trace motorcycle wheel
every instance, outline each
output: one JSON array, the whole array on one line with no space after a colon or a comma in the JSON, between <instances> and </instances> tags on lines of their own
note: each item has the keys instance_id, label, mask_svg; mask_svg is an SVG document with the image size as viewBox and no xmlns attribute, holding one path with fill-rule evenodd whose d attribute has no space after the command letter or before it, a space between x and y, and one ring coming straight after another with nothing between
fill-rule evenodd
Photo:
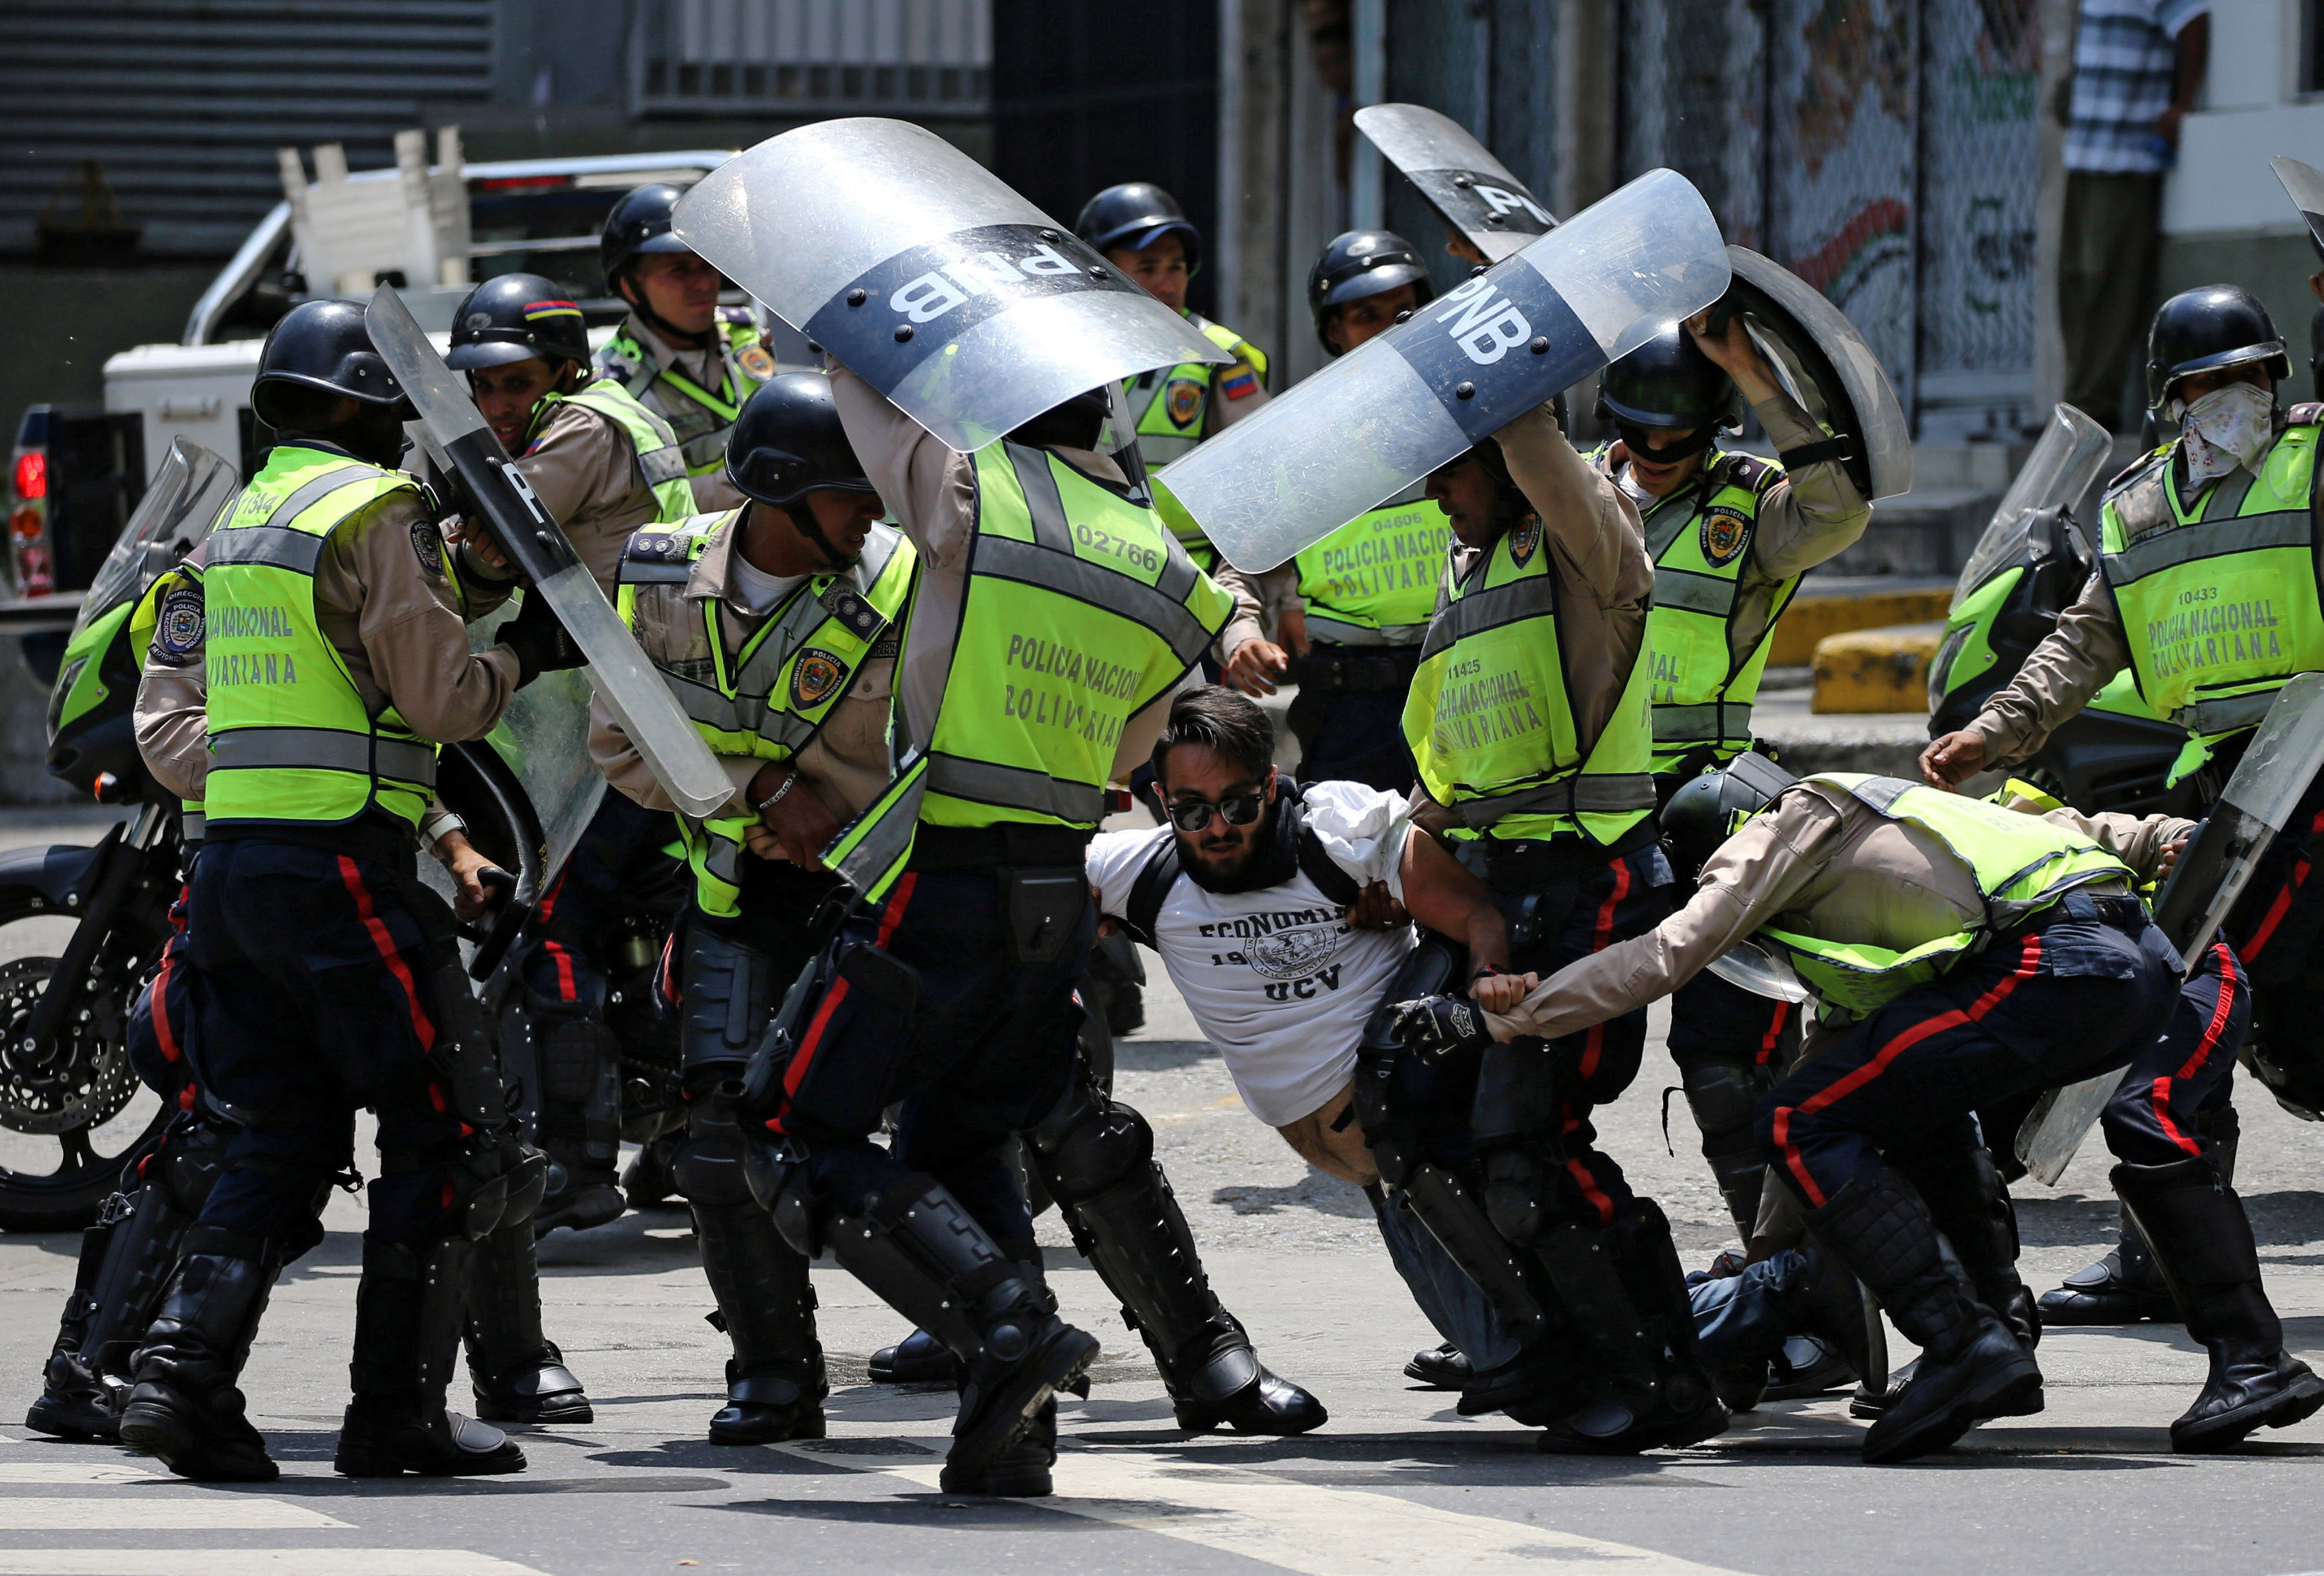
<instances>
[{"instance_id":1,"label":"motorcycle wheel","mask_svg":"<svg viewBox=\"0 0 2324 1576\"><path fill-rule=\"evenodd\" d=\"M163 938L155 935L106 999L89 1003L60 1055L37 1064L22 1060L11 1049L55 966L75 922L32 906L30 893L0 891L0 1231L79 1230L93 1222L104 1200L120 1187L124 1169L145 1152L171 1119L172 1110L136 1078L128 1063L124 1039L130 1000Z\"/></svg>"}]
</instances>

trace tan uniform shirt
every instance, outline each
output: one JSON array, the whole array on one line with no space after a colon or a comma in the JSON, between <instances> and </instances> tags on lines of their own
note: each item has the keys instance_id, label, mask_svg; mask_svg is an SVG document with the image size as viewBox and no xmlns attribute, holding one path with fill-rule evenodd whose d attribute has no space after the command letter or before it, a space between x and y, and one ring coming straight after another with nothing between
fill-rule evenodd
<instances>
[{"instance_id":1,"label":"tan uniform shirt","mask_svg":"<svg viewBox=\"0 0 2324 1576\"><path fill-rule=\"evenodd\" d=\"M1749 652L1765 634L1777 592L1784 582L1830 560L1860 539L1872 513L1840 462L1833 459L1799 466L1759 496L1750 552L1738 573L1737 599L1729 635L1737 652ZM1794 401L1779 388L1774 399L1752 408L1778 452L1822 440L1826 435ZM1612 463L1610 447L1598 465L1610 478L1622 469ZM1692 476L1680 492L1692 493L1698 479Z\"/></svg>"},{"instance_id":2,"label":"tan uniform shirt","mask_svg":"<svg viewBox=\"0 0 2324 1576\"><path fill-rule=\"evenodd\" d=\"M319 631L332 644L372 715L392 705L420 738L446 742L482 738L492 730L516 688L519 665L514 652L501 645L472 655L465 622L497 605L498 594L477 592L465 608L448 579L423 559L416 531L435 539L438 566L443 550L434 525L413 494L400 492L361 510L332 532L316 568L315 600ZM132 722L142 755L158 780L185 799L201 798L208 766L202 643L184 652L163 651L157 642L147 653ZM191 559L206 563L205 550L198 548Z\"/></svg>"},{"instance_id":3,"label":"tan uniform shirt","mask_svg":"<svg viewBox=\"0 0 2324 1576\"><path fill-rule=\"evenodd\" d=\"M945 687L967 586L967 562L975 526L974 470L972 456L951 450L856 374L836 366L830 373L836 403L851 445L878 493L921 556L920 583L915 595L911 638L903 654L898 685L899 743L925 744ZM1167 722L1174 690L1158 697L1126 723L1111 774L1118 781L1148 759ZM1119 484L1127 480L1110 458L1089 451L1060 448L1057 456L1089 475Z\"/></svg>"},{"instance_id":4,"label":"tan uniform shirt","mask_svg":"<svg viewBox=\"0 0 2324 1576\"><path fill-rule=\"evenodd\" d=\"M846 696L831 710L816 736L792 761L835 816L844 825L874 800L889 780L888 726L894 686L895 659L875 655L863 664ZM731 659L773 614L752 614L740 601L732 566L742 521L738 521L719 533L691 567L681 594L686 628L668 628L655 622L652 611L662 599L641 600L635 633L643 650L659 662L669 654L699 650L704 604L716 599L720 641ZM592 698L591 754L613 787L648 809L675 810L675 806L603 701ZM768 761L761 757L721 755L736 796L721 815L753 816L745 795L751 780Z\"/></svg>"},{"instance_id":5,"label":"tan uniform shirt","mask_svg":"<svg viewBox=\"0 0 2324 1576\"><path fill-rule=\"evenodd\" d=\"M669 339L633 312L626 318L620 331L632 336L659 368L674 368L700 387L716 394L726 378L723 327L715 327L706 344L696 347ZM704 406L659 375L636 395L641 401L668 420L681 445L728 423L730 419ZM690 477L697 511L714 512L740 506L745 499L726 477L723 467ZM759 385L738 378L737 405Z\"/></svg>"},{"instance_id":6,"label":"tan uniform shirt","mask_svg":"<svg viewBox=\"0 0 2324 1576\"><path fill-rule=\"evenodd\" d=\"M582 406L564 401L551 406L517 464L550 516L557 520L610 600L622 552L632 531L656 520L659 506L647 481L633 442L615 422Z\"/></svg>"},{"instance_id":7,"label":"tan uniform shirt","mask_svg":"<svg viewBox=\"0 0 2324 1576\"><path fill-rule=\"evenodd\" d=\"M1543 982L1515 1011L1494 1021L1513 1035L1556 1037L1600 1023L1676 991L1735 944L1767 926L1842 943L1865 943L1901 951L1984 922L1984 906L1970 871L1929 833L1882 816L1845 791L1810 783L1784 793L1771 810L1752 818L1706 862L1692 900L1653 930L1572 963ZM2144 818L2112 813L2085 816L2069 808L2046 812L2046 818L2090 838L2147 880L2155 872L2163 845L2192 829L2193 822L2168 817ZM2018 800L2012 806L2033 813L2032 804Z\"/></svg>"}]
</instances>

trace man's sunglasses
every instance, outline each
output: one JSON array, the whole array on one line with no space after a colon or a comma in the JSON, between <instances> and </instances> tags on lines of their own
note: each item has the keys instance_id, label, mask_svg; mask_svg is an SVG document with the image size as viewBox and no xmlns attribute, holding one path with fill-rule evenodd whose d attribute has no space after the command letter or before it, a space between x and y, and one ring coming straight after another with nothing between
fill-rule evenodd
<instances>
[{"instance_id":1,"label":"man's sunglasses","mask_svg":"<svg viewBox=\"0 0 2324 1576\"><path fill-rule=\"evenodd\" d=\"M1228 795L1219 801L1195 800L1171 803L1167 807L1171 822L1178 830L1191 834L1201 832L1209 825L1214 810L1230 826L1248 826L1259 819L1265 799L1263 790Z\"/></svg>"}]
</instances>

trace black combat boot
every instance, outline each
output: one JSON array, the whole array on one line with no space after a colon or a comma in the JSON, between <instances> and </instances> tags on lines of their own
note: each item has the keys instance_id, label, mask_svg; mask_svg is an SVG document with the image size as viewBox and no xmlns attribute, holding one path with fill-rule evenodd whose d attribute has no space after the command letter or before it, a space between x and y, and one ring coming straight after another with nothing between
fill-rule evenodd
<instances>
[{"instance_id":1,"label":"black combat boot","mask_svg":"<svg viewBox=\"0 0 2324 1576\"><path fill-rule=\"evenodd\" d=\"M456 1237L419 1249L364 1239L351 1373L353 1397L346 1410L333 1466L349 1477L484 1475L521 1471L526 1464L522 1452L495 1426L446 1411L445 1396L461 1336L473 1244Z\"/></svg>"},{"instance_id":2,"label":"black combat boot","mask_svg":"<svg viewBox=\"0 0 2324 1576\"><path fill-rule=\"evenodd\" d=\"M543 1334L535 1239L530 1219L499 1227L474 1244L471 1256L466 1332L467 1361L478 1417L493 1422L530 1424L582 1424L594 1421L594 1411L580 1379L564 1364L559 1349Z\"/></svg>"},{"instance_id":3,"label":"black combat boot","mask_svg":"<svg viewBox=\"0 0 2324 1576\"><path fill-rule=\"evenodd\" d=\"M964 1365L960 1410L940 1486L947 1492L978 1492L991 1469L1032 1428L1053 1393L1082 1378L1099 1352L1097 1340L1057 1318L1054 1299L1000 1248L946 1188L924 1174L908 1174L869 1198L860 1217L828 1206L819 1212L818 1234L844 1267L900 1313L943 1340Z\"/></svg>"},{"instance_id":4,"label":"black combat boot","mask_svg":"<svg viewBox=\"0 0 2324 1576\"><path fill-rule=\"evenodd\" d=\"M122 1443L159 1459L180 1476L199 1480L272 1481L280 1475L260 1433L246 1420L246 1402L236 1383L281 1264L281 1248L272 1241L212 1227L197 1227L186 1233L180 1259L139 1357L134 1387L119 1424Z\"/></svg>"},{"instance_id":5,"label":"black combat boot","mask_svg":"<svg viewBox=\"0 0 2324 1576\"><path fill-rule=\"evenodd\" d=\"M1226 1427L1250 1433L1293 1436L1321 1425L1329 1415L1321 1403L1303 1388L1273 1374L1260 1362L1243 1327L1221 1304L1208 1285L1198 1249L1161 1167L1152 1160L1152 1131L1140 1114L1077 1083L1054 1112L1025 1135L1025 1154L1059 1206L1076 1245L1122 1305L1124 1322L1141 1335L1157 1364L1180 1428L1201 1433Z\"/></svg>"},{"instance_id":6,"label":"black combat boot","mask_svg":"<svg viewBox=\"0 0 2324 1576\"><path fill-rule=\"evenodd\" d=\"M823 1351L816 1338L814 1294L807 1258L782 1240L766 1212L751 1203L735 1206L696 1203L693 1212L706 1278L718 1305L717 1322L733 1342L734 1355L726 1365L728 1402L709 1423L708 1436L712 1443L738 1445L825 1437L825 1421L821 1404L828 1393Z\"/></svg>"},{"instance_id":7,"label":"black combat boot","mask_svg":"<svg viewBox=\"0 0 2324 1576\"><path fill-rule=\"evenodd\" d=\"M546 1000L528 993L527 1004L541 1084L537 1140L554 1163L549 1192L530 1220L537 1237L562 1226L582 1231L619 1219L628 1203L617 1183L620 1135L620 1042L602 1018L574 1003Z\"/></svg>"},{"instance_id":8,"label":"black combat boot","mask_svg":"<svg viewBox=\"0 0 2324 1576\"><path fill-rule=\"evenodd\" d=\"M1862 1454L1867 1462L1896 1462L1945 1448L1979 1422L1997 1416L2031 1414L2042 1410L2041 1374L2032 1352L1999 1318L1980 1304L1918 1198L1895 1173L1885 1171L1870 1186L1852 1180L1821 1208L1803 1211L1803 1220L1818 1242L1873 1290L1897 1327L1923 1349L1916 1372L1868 1431Z\"/></svg>"},{"instance_id":9,"label":"black combat boot","mask_svg":"<svg viewBox=\"0 0 2324 1576\"><path fill-rule=\"evenodd\" d=\"M2324 1408L2324 1381L2283 1350L2282 1323L2264 1294L2253 1232L2239 1197L2219 1180L2209 1158L2193 1157L2162 1166L2116 1166L2111 1183L2153 1246L2155 1260L2184 1311L2189 1334L2209 1350L2209 1376L2197 1400L2170 1428L2174 1451L2191 1454L2228 1449L2258 1427L2289 1427Z\"/></svg>"},{"instance_id":10,"label":"black combat boot","mask_svg":"<svg viewBox=\"0 0 2324 1576\"><path fill-rule=\"evenodd\" d=\"M2066 1276L2061 1286L2041 1295L2038 1304L2040 1319L2046 1324L2067 1326L2105 1326L2128 1324L2146 1320L2175 1323L2179 1318L2176 1304L2153 1263L2144 1240L2125 1206L2118 1245L2096 1262Z\"/></svg>"},{"instance_id":11,"label":"black combat boot","mask_svg":"<svg viewBox=\"0 0 2324 1576\"><path fill-rule=\"evenodd\" d=\"M867 1361L867 1378L873 1384L952 1384L957 1380L958 1360L942 1342L925 1331L915 1330L898 1344L875 1350Z\"/></svg>"},{"instance_id":12,"label":"black combat boot","mask_svg":"<svg viewBox=\"0 0 2324 1576\"><path fill-rule=\"evenodd\" d=\"M2030 1351L2039 1345L2041 1317L2033 1296L2016 1270L2019 1245L2014 1205L1990 1151L1980 1146L1921 1154L1900 1166L1927 1207L1932 1221L1953 1251L1980 1303L2009 1327Z\"/></svg>"},{"instance_id":13,"label":"black combat boot","mask_svg":"<svg viewBox=\"0 0 2324 1576\"><path fill-rule=\"evenodd\" d=\"M1684 1281L1665 1215L1654 1200L1640 1198L1624 1217L1607 1228L1558 1221L1543 1225L1530 1248L1554 1286L1581 1341L1598 1359L1603 1381L1586 1404L1549 1425L1536 1442L1544 1452L1616 1455L1692 1444L1724 1433L1730 1419L1702 1363Z\"/></svg>"},{"instance_id":14,"label":"black combat boot","mask_svg":"<svg viewBox=\"0 0 2324 1576\"><path fill-rule=\"evenodd\" d=\"M118 1435L110 1391L98 1369L83 1360L88 1334L100 1305L96 1291L118 1223L128 1219L128 1200L117 1193L106 1200L97 1222L83 1230L74 1285L60 1317L58 1333L43 1371L43 1388L28 1411L24 1425L36 1432L69 1441L111 1441Z\"/></svg>"}]
</instances>

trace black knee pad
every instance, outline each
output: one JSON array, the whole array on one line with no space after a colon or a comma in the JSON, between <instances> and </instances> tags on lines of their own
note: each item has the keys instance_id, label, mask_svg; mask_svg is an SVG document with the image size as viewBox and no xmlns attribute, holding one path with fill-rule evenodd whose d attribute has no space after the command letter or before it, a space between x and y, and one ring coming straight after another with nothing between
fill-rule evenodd
<instances>
[{"instance_id":1,"label":"black knee pad","mask_svg":"<svg viewBox=\"0 0 2324 1576\"><path fill-rule=\"evenodd\" d=\"M174 1207L190 1216L198 1216L224 1167L224 1151L232 1129L220 1121L204 1116L180 1116L143 1168L143 1179L166 1190Z\"/></svg>"},{"instance_id":2,"label":"black knee pad","mask_svg":"<svg viewBox=\"0 0 2324 1576\"><path fill-rule=\"evenodd\" d=\"M383 1167L383 1176L414 1172L440 1175L450 1191L442 1211L445 1236L475 1241L499 1227L507 1212L512 1186L498 1138L479 1137L435 1145L415 1154L389 1157Z\"/></svg>"},{"instance_id":3,"label":"black knee pad","mask_svg":"<svg viewBox=\"0 0 2324 1576\"><path fill-rule=\"evenodd\" d=\"M1708 1061L1681 1067L1682 1084L1688 1104L1702 1134L1707 1150L1715 1140L1749 1132L1757 1099L1770 1084L1756 1068L1729 1063Z\"/></svg>"},{"instance_id":4,"label":"black knee pad","mask_svg":"<svg viewBox=\"0 0 2324 1576\"><path fill-rule=\"evenodd\" d=\"M788 987L789 980L773 981L769 958L761 952L706 926L690 926L686 932L680 974L684 997L680 1008L683 1063L690 1070L701 1064L746 1062L766 1026L773 990Z\"/></svg>"},{"instance_id":5,"label":"black knee pad","mask_svg":"<svg viewBox=\"0 0 2324 1576\"><path fill-rule=\"evenodd\" d=\"M1524 1245L1538 1240L1554 1215L1549 1195L1551 1180L1540 1157L1524 1150L1501 1148L1489 1151L1482 1157L1484 1183L1481 1192L1487 1216L1501 1237L1512 1244Z\"/></svg>"},{"instance_id":6,"label":"black knee pad","mask_svg":"<svg viewBox=\"0 0 2324 1576\"><path fill-rule=\"evenodd\" d=\"M687 1131L678 1143L672 1160L671 1175L677 1191L691 1203L711 1208L730 1207L752 1203L754 1198L748 1175L750 1143L730 1114L724 1120L697 1107L690 1115Z\"/></svg>"},{"instance_id":7,"label":"black knee pad","mask_svg":"<svg viewBox=\"0 0 2324 1576\"><path fill-rule=\"evenodd\" d=\"M545 1153L507 1132L499 1138L500 1160L508 1184L503 1212L496 1229L504 1229L530 1221L547 1191L550 1161Z\"/></svg>"},{"instance_id":8,"label":"black knee pad","mask_svg":"<svg viewBox=\"0 0 2324 1576\"><path fill-rule=\"evenodd\" d=\"M541 1001L537 997L527 1003L535 1043L542 1101L585 1107L598 1094L606 1066L619 1066L620 1042L605 1024L568 1003Z\"/></svg>"},{"instance_id":9,"label":"black knee pad","mask_svg":"<svg viewBox=\"0 0 2324 1576\"><path fill-rule=\"evenodd\" d=\"M1152 1160L1153 1134L1144 1117L1130 1107L1095 1093L1078 1078L1052 1114L1024 1135L1027 1150L1054 1197L1069 1203L1087 1200L1130 1177L1141 1177Z\"/></svg>"}]
</instances>

